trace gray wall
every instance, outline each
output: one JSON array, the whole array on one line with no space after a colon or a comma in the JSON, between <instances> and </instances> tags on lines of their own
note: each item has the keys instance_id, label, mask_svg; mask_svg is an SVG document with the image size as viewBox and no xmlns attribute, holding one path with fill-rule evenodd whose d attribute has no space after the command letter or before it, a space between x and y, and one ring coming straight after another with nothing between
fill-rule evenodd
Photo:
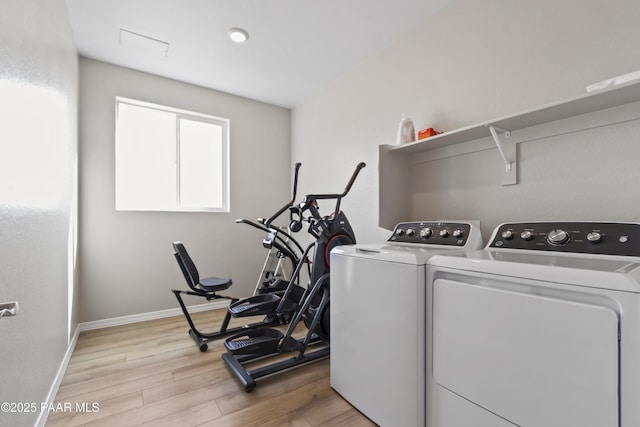
<instances>
[{"instance_id":1,"label":"gray wall","mask_svg":"<svg viewBox=\"0 0 640 427\"><path fill-rule=\"evenodd\" d=\"M81 321L86 322L177 308L177 303L170 289L187 287L173 256L171 241L183 240L202 276L211 275L232 277L234 284L229 293L238 296L247 296L252 293L266 254L262 246L263 233L245 225L235 224L235 218L255 219L269 216L290 198L290 110L162 78L85 58L80 58L80 252L82 293L81 298ZM116 95L223 117L230 118L231 213L116 212L114 208L114 104ZM203 303L203 299L190 299L189 304Z\"/></svg>"},{"instance_id":2,"label":"gray wall","mask_svg":"<svg viewBox=\"0 0 640 427\"><path fill-rule=\"evenodd\" d=\"M77 110L78 61L64 0L0 0L0 7L0 203L0 302L18 301L21 309L16 317L0 319L1 377L0 402L35 402L38 407L36 412L0 413L0 426L33 426L38 418L40 402L45 402L50 388L63 361L70 337L77 325L77 294L74 251L76 200Z\"/></svg>"},{"instance_id":3,"label":"gray wall","mask_svg":"<svg viewBox=\"0 0 640 427\"><path fill-rule=\"evenodd\" d=\"M316 173L326 177L325 185L339 186L345 173L360 159L372 166L364 170L363 180L354 187L354 194L344 204L361 242L385 239L389 232L377 227L377 145L395 143L397 127L402 113L412 117L418 129L430 127L445 131L508 115L583 94L588 84L639 69L640 9L636 0L582 0L529 2L508 0L453 0L404 37L352 70L326 89L297 106L292 113L292 153L294 161L308 162L312 158ZM640 221L640 199L629 196L640 177L640 170L634 165L640 149L637 143L638 126L636 122L519 145L520 167L520 184L512 187L501 187L499 172L500 158L496 149L418 164L411 169L412 185L404 190L412 193L412 206L405 219L480 219L483 223L484 238L501 221L531 219L599 219ZM331 172L323 165L332 162Z\"/></svg>"}]
</instances>

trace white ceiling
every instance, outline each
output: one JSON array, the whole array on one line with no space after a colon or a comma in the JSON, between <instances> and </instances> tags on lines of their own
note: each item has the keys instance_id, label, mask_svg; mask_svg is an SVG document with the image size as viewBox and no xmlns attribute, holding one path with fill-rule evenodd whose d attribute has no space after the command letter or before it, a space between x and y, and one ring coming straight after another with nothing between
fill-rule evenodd
<instances>
[{"instance_id":1,"label":"white ceiling","mask_svg":"<svg viewBox=\"0 0 640 427\"><path fill-rule=\"evenodd\" d=\"M415 26L449 0L66 0L77 49L82 56L286 107L294 107L306 97L320 90L351 67L367 58ZM227 33L230 27L240 27L249 32L250 38L244 45L237 45L229 40Z\"/></svg>"}]
</instances>

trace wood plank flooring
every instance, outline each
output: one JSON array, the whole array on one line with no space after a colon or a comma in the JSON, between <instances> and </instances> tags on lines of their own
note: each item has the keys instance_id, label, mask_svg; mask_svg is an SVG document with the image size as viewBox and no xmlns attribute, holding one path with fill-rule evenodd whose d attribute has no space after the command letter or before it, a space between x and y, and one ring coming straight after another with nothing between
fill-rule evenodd
<instances>
[{"instance_id":1,"label":"wood plank flooring","mask_svg":"<svg viewBox=\"0 0 640 427\"><path fill-rule=\"evenodd\" d=\"M180 316L81 333L46 423L47 427L94 426L244 426L371 426L375 425L336 393L329 385L329 359L259 380L256 388L247 394L220 358L225 350L222 340L210 342L208 352L201 352L187 333L188 327L184 317ZM192 315L197 327L205 331L217 329L225 310L215 310ZM234 319L231 326L246 323L240 319Z\"/></svg>"}]
</instances>

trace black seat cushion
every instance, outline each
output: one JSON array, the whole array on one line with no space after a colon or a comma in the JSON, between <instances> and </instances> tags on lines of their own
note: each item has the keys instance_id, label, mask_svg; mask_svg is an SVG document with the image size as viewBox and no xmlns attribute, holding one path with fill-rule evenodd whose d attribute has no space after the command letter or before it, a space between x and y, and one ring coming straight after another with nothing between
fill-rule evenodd
<instances>
[{"instance_id":1,"label":"black seat cushion","mask_svg":"<svg viewBox=\"0 0 640 427\"><path fill-rule=\"evenodd\" d=\"M227 289L232 285L232 279L228 278L209 277L207 278L201 279L198 285L201 289L207 292L215 292Z\"/></svg>"}]
</instances>

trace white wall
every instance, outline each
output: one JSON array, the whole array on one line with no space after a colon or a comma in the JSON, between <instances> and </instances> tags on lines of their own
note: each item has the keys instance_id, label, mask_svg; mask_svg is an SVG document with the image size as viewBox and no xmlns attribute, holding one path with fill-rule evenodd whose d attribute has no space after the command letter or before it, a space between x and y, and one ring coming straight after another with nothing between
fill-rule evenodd
<instances>
[{"instance_id":1,"label":"white wall","mask_svg":"<svg viewBox=\"0 0 640 427\"><path fill-rule=\"evenodd\" d=\"M18 301L20 307L17 317L0 318L0 380L0 402L20 403L35 402L37 411L0 412L0 426L33 426L40 415L40 403L45 401L65 355L70 337L77 325L77 293L73 240L75 225L77 130L78 61L64 0L0 0L0 89L0 241L0 302Z\"/></svg>"},{"instance_id":2,"label":"white wall","mask_svg":"<svg viewBox=\"0 0 640 427\"><path fill-rule=\"evenodd\" d=\"M252 293L266 254L262 246L263 233L245 225L234 224L236 218L268 217L290 198L291 161L290 156L290 110L88 59L80 58L80 199L81 321L88 322L179 307L170 289L183 289L187 287L173 256L171 241L182 240L203 276L212 275L232 277L234 284L229 293L235 296L248 296ZM114 104L116 95L223 117L230 119L231 213L119 212L114 211ZM188 304L198 304L206 301L193 298Z\"/></svg>"},{"instance_id":3,"label":"white wall","mask_svg":"<svg viewBox=\"0 0 640 427\"><path fill-rule=\"evenodd\" d=\"M640 69L637 44L640 39L640 8L635 0L583 0L530 2L507 0L453 0L407 35L351 71L326 89L297 106L292 113L292 160L312 164L315 175L324 177L324 185L340 187L343 175L360 159L368 162L362 181L356 184L353 196L343 203L360 241L373 241L388 238L388 232L377 227L377 145L394 143L401 113L413 118L417 129L431 127L444 131L515 113L585 93L585 87L594 82ZM638 182L640 173L632 160L640 154L640 147L633 142L639 126L635 123L533 143L522 143L519 148L521 161L520 185L502 188L498 172L499 154L494 150L420 164L411 170L413 204L405 219L480 219L486 239L492 227L504 220L543 219L602 219L639 221L640 198L628 197L631 182Z\"/></svg>"}]
</instances>

